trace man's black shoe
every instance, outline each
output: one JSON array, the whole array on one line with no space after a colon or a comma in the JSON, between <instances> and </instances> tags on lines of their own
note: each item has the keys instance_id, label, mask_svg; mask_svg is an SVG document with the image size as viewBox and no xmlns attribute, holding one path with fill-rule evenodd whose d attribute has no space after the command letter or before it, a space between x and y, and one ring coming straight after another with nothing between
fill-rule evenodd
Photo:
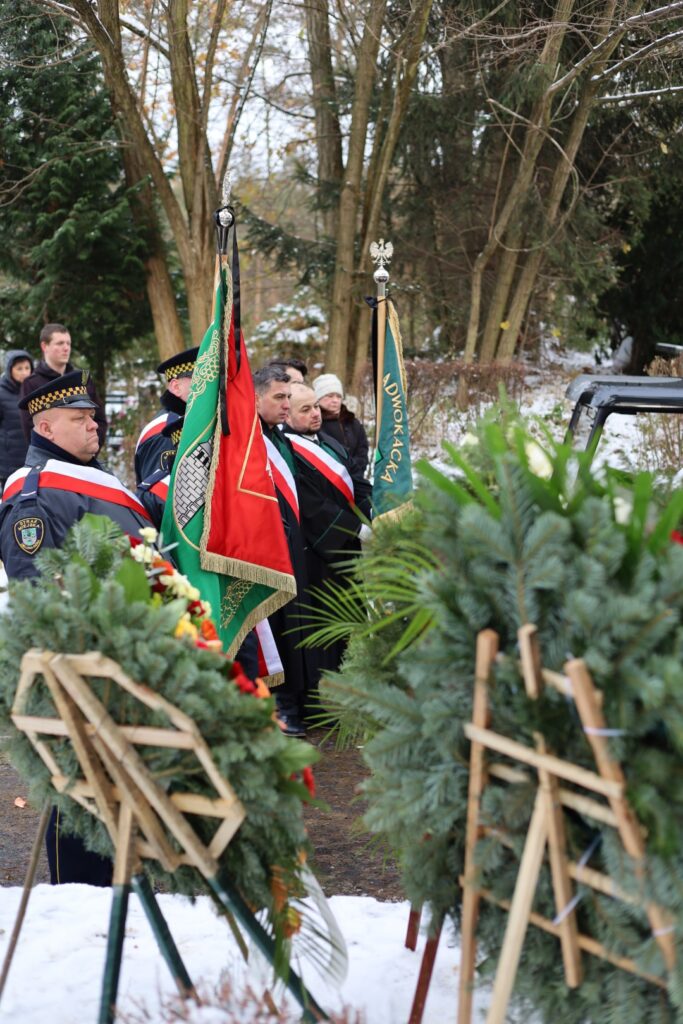
<instances>
[{"instance_id":1,"label":"man's black shoe","mask_svg":"<svg viewBox=\"0 0 683 1024\"><path fill-rule=\"evenodd\" d=\"M277 716L281 726L283 733L287 736L295 738L305 738L306 732L305 728L297 711L278 711Z\"/></svg>"}]
</instances>

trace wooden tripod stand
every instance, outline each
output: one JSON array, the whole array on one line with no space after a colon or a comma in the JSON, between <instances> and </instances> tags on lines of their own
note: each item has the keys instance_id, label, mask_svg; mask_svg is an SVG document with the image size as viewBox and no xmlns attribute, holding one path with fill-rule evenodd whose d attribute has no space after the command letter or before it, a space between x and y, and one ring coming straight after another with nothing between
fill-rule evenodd
<instances>
[{"instance_id":1,"label":"wooden tripod stand","mask_svg":"<svg viewBox=\"0 0 683 1024\"><path fill-rule=\"evenodd\" d=\"M559 939L567 987L576 988L583 983L582 955L587 953L665 989L665 977L645 973L630 957L616 955L592 936L580 933L575 911L574 885L578 882L614 899L643 905L666 970L672 970L676 956L672 921L664 908L623 892L611 877L569 857L565 834L565 807L592 821L615 829L625 852L635 865L637 878L645 875L645 844L642 829L626 798L626 779L621 765L611 754L608 742L610 732L602 711L602 694L596 688L583 660L567 661L565 675L542 668L536 626L526 625L519 630L520 667L527 695L533 700L540 700L546 687L555 689L573 701L596 766L596 772L551 754L541 733L534 734L534 748L490 729L489 689L494 666L499 659L497 634L489 629L478 634L472 719L463 729L471 743L464 874L460 881L463 888L458 1014L458 1024L471 1023L476 956L476 929L481 899L497 904L509 913L486 1024L504 1024L529 923ZM476 854L477 844L484 836L511 846L505 833L482 822L481 799L491 780L508 785L529 784L536 776L538 785L512 899L503 902L481 886ZM439 938L439 928L426 945L409 1024L420 1024ZM533 903L546 853L549 863L556 913L554 921L532 911ZM405 945L414 950L420 911L413 909ZM494 753L506 760L491 760Z\"/></svg>"},{"instance_id":2,"label":"wooden tripod stand","mask_svg":"<svg viewBox=\"0 0 683 1024\"><path fill-rule=\"evenodd\" d=\"M245 818L245 811L231 786L218 771L208 747L193 720L154 691L132 680L117 663L93 651L79 656L33 650L24 655L12 713L13 724L26 735L50 771L53 788L69 795L105 824L114 848L113 896L99 1019L99 1024L113 1024L115 1012L130 889L137 893L163 956L183 997L197 996L141 865L144 858L157 860L168 873L185 864L199 871L230 923L246 956L246 947L235 918L270 962L274 963L274 942L232 884L220 874L218 859ZM136 748L145 745L192 753L216 793L214 798L188 792L168 794L152 775ZM92 690L91 679L106 679L167 720L168 728L116 722ZM296 973L290 969L287 986L303 1009L303 1021L327 1019ZM49 743L48 737L69 739L83 775L75 781L66 775ZM31 689L44 679L57 713L53 718L25 714ZM199 838L186 815L215 819L218 825L208 846Z\"/></svg>"}]
</instances>

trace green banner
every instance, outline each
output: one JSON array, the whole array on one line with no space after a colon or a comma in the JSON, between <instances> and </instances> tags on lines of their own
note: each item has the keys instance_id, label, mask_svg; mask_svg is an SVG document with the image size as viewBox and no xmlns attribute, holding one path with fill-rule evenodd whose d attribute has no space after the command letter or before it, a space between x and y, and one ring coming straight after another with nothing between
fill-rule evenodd
<instances>
[{"instance_id":1,"label":"green banner","mask_svg":"<svg viewBox=\"0 0 683 1024\"><path fill-rule=\"evenodd\" d=\"M231 279L223 265L216 293L214 320L206 332L197 357L180 440L174 463L162 525L163 545L177 545L169 552L179 569L211 605L213 619L225 651L232 658L245 635L255 625L293 597L296 587L273 484L267 469L265 446L258 419L252 380L243 339L240 354L236 355L232 305ZM221 346L226 370L225 404L230 431L223 435L219 414Z\"/></svg>"},{"instance_id":2,"label":"green banner","mask_svg":"<svg viewBox=\"0 0 683 1024\"><path fill-rule=\"evenodd\" d=\"M373 504L376 518L397 509L411 498L413 489L411 465L409 427L407 404L407 388L398 318L393 304L386 299L386 324L383 354L377 365L376 402L378 421L373 484Z\"/></svg>"}]
</instances>

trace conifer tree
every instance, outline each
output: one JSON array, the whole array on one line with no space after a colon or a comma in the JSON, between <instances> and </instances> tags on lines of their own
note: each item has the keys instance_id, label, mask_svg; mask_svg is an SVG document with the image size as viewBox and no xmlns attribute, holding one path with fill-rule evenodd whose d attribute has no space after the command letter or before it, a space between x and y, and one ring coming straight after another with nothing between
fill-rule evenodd
<instances>
[{"instance_id":1,"label":"conifer tree","mask_svg":"<svg viewBox=\"0 0 683 1024\"><path fill-rule=\"evenodd\" d=\"M35 350L40 327L47 322L66 322L71 332L76 353L87 360L100 383L112 351L122 348L150 329L143 265L144 238L132 217L124 182L118 145L98 58L81 42L75 42L70 20L48 14L27 0L0 0L0 18L4 27L0 44L0 149L3 161L0 209L0 313L5 343Z\"/></svg>"}]
</instances>

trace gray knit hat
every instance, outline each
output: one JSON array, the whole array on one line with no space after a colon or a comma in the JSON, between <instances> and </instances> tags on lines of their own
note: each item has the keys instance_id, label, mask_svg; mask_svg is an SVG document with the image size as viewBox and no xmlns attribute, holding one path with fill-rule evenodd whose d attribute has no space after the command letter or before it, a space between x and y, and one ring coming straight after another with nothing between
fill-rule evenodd
<instances>
[{"instance_id":1,"label":"gray knit hat","mask_svg":"<svg viewBox=\"0 0 683 1024\"><path fill-rule=\"evenodd\" d=\"M340 379L335 375L331 373L327 373L319 376L313 381L313 386L317 401L331 394L339 394L343 399L344 395L343 386Z\"/></svg>"}]
</instances>

